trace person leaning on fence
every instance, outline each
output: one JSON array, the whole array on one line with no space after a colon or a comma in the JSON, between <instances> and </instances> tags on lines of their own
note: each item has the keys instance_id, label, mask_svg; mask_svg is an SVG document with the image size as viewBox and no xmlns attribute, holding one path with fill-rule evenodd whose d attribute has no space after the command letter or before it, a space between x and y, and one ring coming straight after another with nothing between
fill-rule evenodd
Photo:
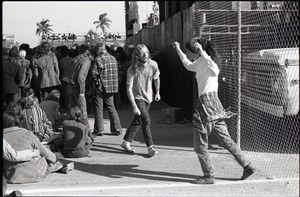
<instances>
[{"instance_id":1,"label":"person leaning on fence","mask_svg":"<svg viewBox=\"0 0 300 197\"><path fill-rule=\"evenodd\" d=\"M231 138L228 132L225 120L234 115L234 113L224 109L218 97L218 80L220 57L211 41L203 38L192 38L186 45L187 49L193 53L192 55L197 57L196 61L191 62L181 50L179 42L174 42L173 45L185 68L188 70L196 73L196 77L198 88L198 98L195 104L193 116L194 145L194 149L198 157L204 176L192 181L196 184L211 184L215 183L214 171L208 150L208 136L214 131L218 139L224 146L234 157L239 164L244 168L243 175L240 179L244 180L253 174L255 170L249 161L246 160L240 149Z\"/></svg>"},{"instance_id":2,"label":"person leaning on fence","mask_svg":"<svg viewBox=\"0 0 300 197\"><path fill-rule=\"evenodd\" d=\"M149 50L146 45L142 44L138 44L134 49L132 59L132 63L127 72L127 91L128 97L133 109L134 118L126 132L123 138L124 140L120 146L128 152L132 153L136 152L131 148L130 144L133 140L140 127L142 127L142 130L145 141L148 148L148 153L150 157L154 156L158 152L155 150L150 127L151 123L150 116L148 111L153 100L158 101L160 100L160 77L159 79L160 72L158 68L158 64L150 58L150 54ZM154 96L153 91L152 85L154 82L155 94Z\"/></svg>"}]
</instances>

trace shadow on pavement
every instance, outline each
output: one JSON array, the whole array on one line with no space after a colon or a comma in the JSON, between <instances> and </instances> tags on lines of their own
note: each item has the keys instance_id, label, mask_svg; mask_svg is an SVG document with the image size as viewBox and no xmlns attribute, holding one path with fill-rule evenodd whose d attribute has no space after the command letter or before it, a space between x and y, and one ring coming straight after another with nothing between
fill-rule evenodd
<instances>
[{"instance_id":1,"label":"shadow on pavement","mask_svg":"<svg viewBox=\"0 0 300 197\"><path fill-rule=\"evenodd\" d=\"M163 181L172 182L190 182L191 179L195 179L198 177L196 176L190 175L177 173L173 173L158 171L154 171L137 169L135 169L139 167L139 165L113 165L93 164L89 164L78 162L74 162L77 170L84 172L106 177L111 178L126 178L130 177L133 178L137 178L149 180Z\"/></svg>"}]
</instances>

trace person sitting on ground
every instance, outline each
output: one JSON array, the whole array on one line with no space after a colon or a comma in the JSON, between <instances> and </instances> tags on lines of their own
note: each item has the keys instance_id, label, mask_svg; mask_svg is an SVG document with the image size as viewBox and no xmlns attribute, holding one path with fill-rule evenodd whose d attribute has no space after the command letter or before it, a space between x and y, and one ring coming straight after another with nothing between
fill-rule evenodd
<instances>
[{"instance_id":1,"label":"person sitting on ground","mask_svg":"<svg viewBox=\"0 0 300 197\"><path fill-rule=\"evenodd\" d=\"M28 97L28 96L32 98L34 100L34 104L39 106L39 101L37 97L35 95L35 91L30 87L26 87L22 88L21 94L21 98L24 97Z\"/></svg>"},{"instance_id":2,"label":"person sitting on ground","mask_svg":"<svg viewBox=\"0 0 300 197\"><path fill-rule=\"evenodd\" d=\"M18 162L29 161L40 155L40 154L39 150L35 149L31 150L33 149L23 150L17 151L13 148L11 146L4 138L3 141L3 159L4 159L11 162ZM4 176L2 176L3 182L3 193L5 197L20 196L22 196L22 192L18 190L13 191L9 194L6 194L7 186L7 181Z\"/></svg>"},{"instance_id":3,"label":"person sitting on ground","mask_svg":"<svg viewBox=\"0 0 300 197\"><path fill-rule=\"evenodd\" d=\"M91 136L91 131L87 120L83 118L83 114L79 106L77 105L71 105L70 110L67 115L67 119L63 121L63 135L64 137L62 150L61 151L63 156L67 158L76 158L83 157L88 155L91 147L94 140Z\"/></svg>"},{"instance_id":4,"label":"person sitting on ground","mask_svg":"<svg viewBox=\"0 0 300 197\"><path fill-rule=\"evenodd\" d=\"M58 90L52 90L46 98L45 100L40 103L40 108L45 111L46 114L48 119L52 124L53 128L53 130L57 130L61 125L62 124L58 125L57 123L60 117L61 117L60 110L60 91Z\"/></svg>"},{"instance_id":5,"label":"person sitting on ground","mask_svg":"<svg viewBox=\"0 0 300 197\"><path fill-rule=\"evenodd\" d=\"M44 110L42 110L37 104L36 106L34 99L30 96L26 96L28 97L22 97L18 102L20 105L22 109L22 113L24 117L24 121L22 123L22 127L27 129L32 132L38 137L41 142L48 138L52 137L53 133L52 124L48 119L46 114Z\"/></svg>"},{"instance_id":6,"label":"person sitting on ground","mask_svg":"<svg viewBox=\"0 0 300 197\"><path fill-rule=\"evenodd\" d=\"M33 133L24 128L21 128L19 117L15 112L7 110L3 114L3 138L17 151L26 150L30 150L34 151L36 149L41 153L32 159L28 161L10 161L3 158L3 175L8 183L29 183L41 181L44 178L49 174L56 171L60 170L64 167L58 160L55 154L45 147Z\"/></svg>"}]
</instances>

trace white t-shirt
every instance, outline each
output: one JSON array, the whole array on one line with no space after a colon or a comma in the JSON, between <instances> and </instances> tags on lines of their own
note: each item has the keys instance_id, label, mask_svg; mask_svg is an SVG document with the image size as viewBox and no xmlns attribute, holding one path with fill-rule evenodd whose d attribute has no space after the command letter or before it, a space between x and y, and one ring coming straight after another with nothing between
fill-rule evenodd
<instances>
[{"instance_id":1,"label":"white t-shirt","mask_svg":"<svg viewBox=\"0 0 300 197\"><path fill-rule=\"evenodd\" d=\"M180 57L185 68L189 70L189 71L196 72L196 77L198 88L198 97L206 93L211 92L218 92L218 76L220 71L219 68L216 63L212 60L210 56L207 55L205 51L204 51L202 56L193 62L189 60L185 54L181 56Z\"/></svg>"}]
</instances>

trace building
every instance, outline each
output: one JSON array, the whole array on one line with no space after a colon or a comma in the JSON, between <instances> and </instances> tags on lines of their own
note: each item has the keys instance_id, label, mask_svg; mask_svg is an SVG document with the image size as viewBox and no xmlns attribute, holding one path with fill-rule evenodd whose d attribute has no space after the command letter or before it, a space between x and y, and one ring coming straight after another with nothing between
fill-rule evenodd
<instances>
[{"instance_id":1,"label":"building","mask_svg":"<svg viewBox=\"0 0 300 197\"><path fill-rule=\"evenodd\" d=\"M141 29L139 20L138 7L137 1L125 1L125 5L126 21L126 37L129 37L135 34Z\"/></svg>"},{"instance_id":2,"label":"building","mask_svg":"<svg viewBox=\"0 0 300 197\"><path fill-rule=\"evenodd\" d=\"M11 48L14 44L14 34L3 34L2 41L3 48L4 47Z\"/></svg>"}]
</instances>

